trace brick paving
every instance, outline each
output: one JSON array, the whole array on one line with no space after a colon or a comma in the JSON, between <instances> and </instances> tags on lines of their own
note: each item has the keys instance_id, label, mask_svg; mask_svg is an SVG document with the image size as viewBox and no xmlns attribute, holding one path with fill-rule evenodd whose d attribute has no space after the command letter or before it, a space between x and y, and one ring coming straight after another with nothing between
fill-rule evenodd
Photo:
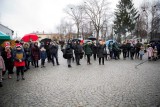
<instances>
[{"instance_id":1,"label":"brick paving","mask_svg":"<svg viewBox=\"0 0 160 107\"><path fill-rule=\"evenodd\" d=\"M147 62L143 64L136 69L134 66L141 62L138 60L131 61L130 59L125 60L121 59L122 60L117 60L105 61L105 65L98 65L98 60L94 62L92 57L91 60L92 65L87 65L86 59L82 59L80 67L73 63L72 64L72 68L67 68L67 61L62 58L61 52L60 52L59 58L60 66L54 66L50 63L46 63L46 68L37 68L31 67L31 70L27 71L25 75L26 80L17 82L14 74L12 79L5 79L3 82L4 87L0 88L0 107L160 107L160 61L151 62Z\"/></svg>"}]
</instances>

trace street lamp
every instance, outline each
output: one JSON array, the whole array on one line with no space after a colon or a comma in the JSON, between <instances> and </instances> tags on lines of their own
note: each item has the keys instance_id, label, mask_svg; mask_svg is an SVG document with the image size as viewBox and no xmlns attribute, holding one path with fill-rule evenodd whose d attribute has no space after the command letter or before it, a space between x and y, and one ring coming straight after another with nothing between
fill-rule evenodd
<instances>
[{"instance_id":1,"label":"street lamp","mask_svg":"<svg viewBox=\"0 0 160 107\"><path fill-rule=\"evenodd\" d=\"M144 9L143 8L143 13L144 11L147 19L147 24L146 22L147 26L146 24L147 37L147 42L149 42L149 38L148 31L148 14L146 10Z\"/></svg>"}]
</instances>

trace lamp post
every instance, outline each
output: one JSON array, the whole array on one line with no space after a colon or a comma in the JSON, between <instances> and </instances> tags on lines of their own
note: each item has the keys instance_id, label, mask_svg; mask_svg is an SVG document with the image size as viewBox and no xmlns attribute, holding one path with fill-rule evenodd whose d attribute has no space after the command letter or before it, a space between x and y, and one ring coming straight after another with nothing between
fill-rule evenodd
<instances>
[{"instance_id":1,"label":"lamp post","mask_svg":"<svg viewBox=\"0 0 160 107\"><path fill-rule=\"evenodd\" d=\"M146 10L144 9L143 8L143 13L144 11L147 19L146 18L146 22L147 20L146 25L147 37L147 42L149 42L149 38L148 31L148 14Z\"/></svg>"}]
</instances>

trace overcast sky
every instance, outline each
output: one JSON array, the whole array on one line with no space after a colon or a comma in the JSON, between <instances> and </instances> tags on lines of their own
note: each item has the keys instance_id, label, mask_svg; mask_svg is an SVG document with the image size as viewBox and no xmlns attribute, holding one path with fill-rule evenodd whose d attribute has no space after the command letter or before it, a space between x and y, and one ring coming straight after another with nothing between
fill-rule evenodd
<instances>
[{"instance_id":1,"label":"overcast sky","mask_svg":"<svg viewBox=\"0 0 160 107\"><path fill-rule=\"evenodd\" d=\"M84 1L82 0L0 0L0 23L10 28L15 31L15 35L17 33L18 36L22 36L25 34L30 33L34 31L40 31L40 32L44 31L49 33L52 32L58 32L56 31L56 27L60 22L60 21L65 15L64 11L63 9L69 4L79 4ZM120 0L108 0L111 2L111 6L113 9L114 11L115 6L118 2ZM139 7L143 0L133 0L135 7Z\"/></svg>"}]
</instances>

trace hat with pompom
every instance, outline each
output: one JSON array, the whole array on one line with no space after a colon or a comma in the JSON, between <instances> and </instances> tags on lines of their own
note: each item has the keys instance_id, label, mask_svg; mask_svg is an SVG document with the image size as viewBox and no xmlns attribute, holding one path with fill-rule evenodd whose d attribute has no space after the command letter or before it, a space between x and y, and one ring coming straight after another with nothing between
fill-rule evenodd
<instances>
[{"instance_id":1,"label":"hat with pompom","mask_svg":"<svg viewBox=\"0 0 160 107\"><path fill-rule=\"evenodd\" d=\"M6 42L4 45L5 48L10 47L11 47L9 42Z\"/></svg>"},{"instance_id":2,"label":"hat with pompom","mask_svg":"<svg viewBox=\"0 0 160 107\"><path fill-rule=\"evenodd\" d=\"M23 46L19 43L17 43L16 46L16 48Z\"/></svg>"}]
</instances>

